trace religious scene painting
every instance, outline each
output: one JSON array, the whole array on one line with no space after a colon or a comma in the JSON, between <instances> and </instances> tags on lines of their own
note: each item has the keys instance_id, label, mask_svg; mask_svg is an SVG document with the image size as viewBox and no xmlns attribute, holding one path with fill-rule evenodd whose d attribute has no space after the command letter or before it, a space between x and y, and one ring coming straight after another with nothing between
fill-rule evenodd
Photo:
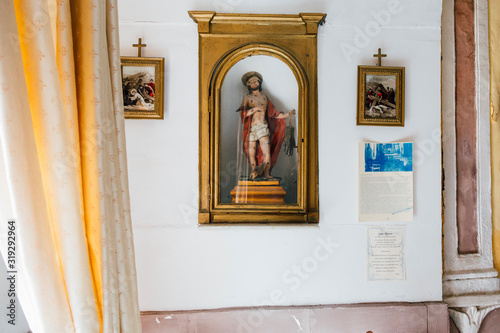
<instances>
[{"instance_id":1,"label":"religious scene painting","mask_svg":"<svg viewBox=\"0 0 500 333\"><path fill-rule=\"evenodd\" d=\"M403 143L365 143L365 172L413 172L413 160L412 143L405 142Z\"/></svg>"},{"instance_id":2,"label":"religious scene painting","mask_svg":"<svg viewBox=\"0 0 500 333\"><path fill-rule=\"evenodd\" d=\"M396 77L392 75L382 76L384 75L366 75L366 82L365 89L366 93L365 106L365 118L396 118L396 107L395 103L396 91Z\"/></svg>"},{"instance_id":3,"label":"religious scene painting","mask_svg":"<svg viewBox=\"0 0 500 333\"><path fill-rule=\"evenodd\" d=\"M163 58L136 58L122 57L122 87L125 118L150 118L163 119Z\"/></svg>"},{"instance_id":4,"label":"religious scene painting","mask_svg":"<svg viewBox=\"0 0 500 333\"><path fill-rule=\"evenodd\" d=\"M358 66L358 98L357 125L374 125L397 126L404 126L404 68L375 66Z\"/></svg>"},{"instance_id":5,"label":"religious scene painting","mask_svg":"<svg viewBox=\"0 0 500 333\"><path fill-rule=\"evenodd\" d=\"M278 59L267 56L253 56L240 61L231 68L224 79L221 91L221 139L220 202L239 204L297 204L297 180L298 164L296 139L297 133L298 86L295 78L289 67Z\"/></svg>"},{"instance_id":6,"label":"religious scene painting","mask_svg":"<svg viewBox=\"0 0 500 333\"><path fill-rule=\"evenodd\" d=\"M154 67L145 67L127 66L123 68L123 87L124 109L128 111L132 110L149 111L154 110L155 90Z\"/></svg>"}]
</instances>

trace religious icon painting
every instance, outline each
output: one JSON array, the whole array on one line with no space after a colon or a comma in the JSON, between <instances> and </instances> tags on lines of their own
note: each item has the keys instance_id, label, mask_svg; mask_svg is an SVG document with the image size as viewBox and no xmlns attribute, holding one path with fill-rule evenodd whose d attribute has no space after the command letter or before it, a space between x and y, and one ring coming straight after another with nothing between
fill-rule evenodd
<instances>
[{"instance_id":1,"label":"religious icon painting","mask_svg":"<svg viewBox=\"0 0 500 333\"><path fill-rule=\"evenodd\" d=\"M358 66L358 86L357 109L357 125L401 126L404 126L404 93L405 71L404 67L368 66Z\"/></svg>"},{"instance_id":2,"label":"religious icon painting","mask_svg":"<svg viewBox=\"0 0 500 333\"><path fill-rule=\"evenodd\" d=\"M199 209L198 220L199 224L234 223L319 223L317 93L317 31L326 14L304 13L295 15L226 14L192 11L190 15L198 25L199 39L199 101L200 105L199 160ZM236 36L234 26L243 27ZM270 29L261 29L264 23Z\"/></svg>"},{"instance_id":3,"label":"religious icon painting","mask_svg":"<svg viewBox=\"0 0 500 333\"><path fill-rule=\"evenodd\" d=\"M163 94L164 72L164 58L128 57L121 57L122 85L124 110L125 118L146 119L163 119Z\"/></svg>"}]
</instances>

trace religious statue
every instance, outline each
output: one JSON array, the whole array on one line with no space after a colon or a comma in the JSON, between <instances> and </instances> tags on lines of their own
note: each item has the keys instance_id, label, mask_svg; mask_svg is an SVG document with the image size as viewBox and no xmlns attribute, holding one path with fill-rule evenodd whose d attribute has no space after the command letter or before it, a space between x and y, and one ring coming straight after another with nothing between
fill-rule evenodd
<instances>
[{"instance_id":1,"label":"religious statue","mask_svg":"<svg viewBox=\"0 0 500 333\"><path fill-rule=\"evenodd\" d=\"M243 75L242 82L248 89L248 93L244 95L240 108L236 111L241 111L241 120L243 124L243 131L242 135L243 145L243 150L249 161L251 168L250 181L258 178L269 179L273 179L270 172L276 163L279 153L285 137L286 119L295 114L295 109L283 114L278 111L266 95L262 93L263 76L254 70ZM289 140L293 140L293 131L292 136Z\"/></svg>"}]
</instances>

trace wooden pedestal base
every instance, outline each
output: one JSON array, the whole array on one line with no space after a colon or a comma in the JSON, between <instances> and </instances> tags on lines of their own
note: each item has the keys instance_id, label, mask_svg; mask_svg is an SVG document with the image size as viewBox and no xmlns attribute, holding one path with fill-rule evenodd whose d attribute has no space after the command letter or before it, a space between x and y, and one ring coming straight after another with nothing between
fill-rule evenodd
<instances>
[{"instance_id":1,"label":"wooden pedestal base","mask_svg":"<svg viewBox=\"0 0 500 333\"><path fill-rule=\"evenodd\" d=\"M284 199L286 192L279 184L279 180L252 181L250 180L239 180L237 186L231 191L232 203L262 204L285 204Z\"/></svg>"}]
</instances>

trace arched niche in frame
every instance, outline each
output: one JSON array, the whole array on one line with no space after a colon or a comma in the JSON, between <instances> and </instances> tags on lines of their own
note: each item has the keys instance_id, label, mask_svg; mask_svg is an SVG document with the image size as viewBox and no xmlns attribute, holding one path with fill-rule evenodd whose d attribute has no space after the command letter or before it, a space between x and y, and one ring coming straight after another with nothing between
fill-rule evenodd
<instances>
[{"instance_id":1,"label":"arched niche in frame","mask_svg":"<svg viewBox=\"0 0 500 333\"><path fill-rule=\"evenodd\" d=\"M193 11L189 15L198 23L199 44L199 223L319 223L318 177L317 88L317 30L326 15L303 13L296 15L221 14Z\"/></svg>"}]
</instances>

